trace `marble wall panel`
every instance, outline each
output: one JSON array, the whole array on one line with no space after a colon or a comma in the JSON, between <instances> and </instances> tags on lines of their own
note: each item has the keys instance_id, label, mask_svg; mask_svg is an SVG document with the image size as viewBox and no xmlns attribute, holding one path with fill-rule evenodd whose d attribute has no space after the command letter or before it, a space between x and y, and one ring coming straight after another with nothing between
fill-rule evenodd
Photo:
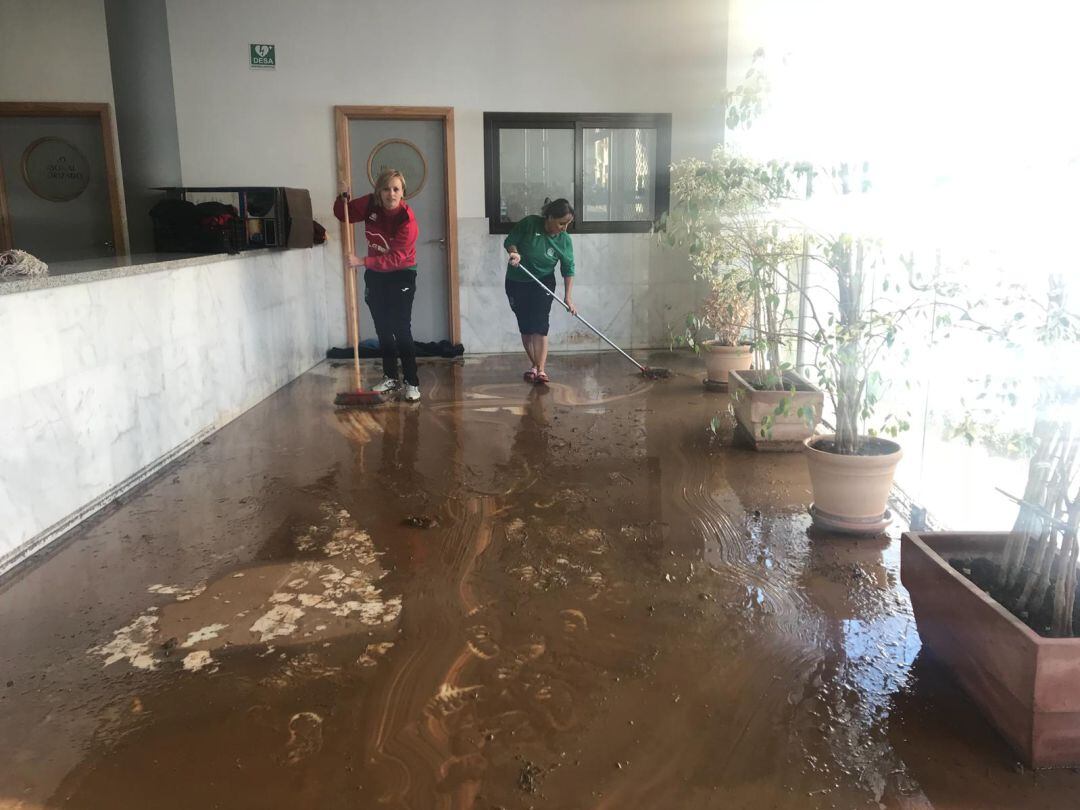
<instances>
[{"instance_id":1,"label":"marble wall panel","mask_svg":"<svg viewBox=\"0 0 1080 810\"><path fill-rule=\"evenodd\" d=\"M458 230L459 282L463 296L467 294L466 288L478 286L502 286L504 271L506 263L506 253L502 246L505 235L493 235L488 233L488 220L484 218L465 218L459 220Z\"/></svg>"},{"instance_id":2,"label":"marble wall panel","mask_svg":"<svg viewBox=\"0 0 1080 810\"><path fill-rule=\"evenodd\" d=\"M680 326L693 301L685 254L659 245L654 234L573 234L576 261L575 300L582 314L612 338L624 348L660 348L668 346L670 328ZM488 221L482 217L458 220L460 297L462 317L462 340L468 353L515 352L520 344L513 319L502 291L505 254L502 248L503 235L488 234ZM602 340L587 337L588 329L560 314L556 303L552 312L551 348L553 352L607 349Z\"/></svg>"},{"instance_id":3,"label":"marble wall panel","mask_svg":"<svg viewBox=\"0 0 1080 810\"><path fill-rule=\"evenodd\" d=\"M194 437L225 423L323 359L327 344L327 290L331 288L322 248L230 257L208 257L205 263L22 292L0 295L0 329L31 350L11 352L0 373L0 553L0 572L18 560L27 549L39 546L76 514Z\"/></svg>"}]
</instances>

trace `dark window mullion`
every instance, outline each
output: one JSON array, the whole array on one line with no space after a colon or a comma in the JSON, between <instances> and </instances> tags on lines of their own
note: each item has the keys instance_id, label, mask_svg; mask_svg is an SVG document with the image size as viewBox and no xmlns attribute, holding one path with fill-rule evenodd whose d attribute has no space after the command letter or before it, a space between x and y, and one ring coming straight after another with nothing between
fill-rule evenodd
<instances>
[{"instance_id":1,"label":"dark window mullion","mask_svg":"<svg viewBox=\"0 0 1080 810\"><path fill-rule=\"evenodd\" d=\"M583 167L583 136L584 124L579 120L575 125L575 134L574 147L575 151L574 170L575 179L574 188L574 198L573 202L575 213L575 223L583 220L584 210L583 190L584 186Z\"/></svg>"},{"instance_id":2,"label":"dark window mullion","mask_svg":"<svg viewBox=\"0 0 1080 810\"><path fill-rule=\"evenodd\" d=\"M654 222L647 220L621 220L611 221L605 220L589 222L579 222L575 220L575 228L577 233L630 233L649 232L652 228Z\"/></svg>"},{"instance_id":3,"label":"dark window mullion","mask_svg":"<svg viewBox=\"0 0 1080 810\"><path fill-rule=\"evenodd\" d=\"M485 113L484 141L486 172L489 179L486 190L486 216L491 220L499 220L499 199L501 184L501 172L498 157L500 153L499 128L496 122L489 114Z\"/></svg>"},{"instance_id":4,"label":"dark window mullion","mask_svg":"<svg viewBox=\"0 0 1080 810\"><path fill-rule=\"evenodd\" d=\"M657 133L656 146L656 182L654 190L654 218L658 220L663 212L667 212L670 204L670 173L671 151L671 118L670 114L656 116L655 125Z\"/></svg>"}]
</instances>

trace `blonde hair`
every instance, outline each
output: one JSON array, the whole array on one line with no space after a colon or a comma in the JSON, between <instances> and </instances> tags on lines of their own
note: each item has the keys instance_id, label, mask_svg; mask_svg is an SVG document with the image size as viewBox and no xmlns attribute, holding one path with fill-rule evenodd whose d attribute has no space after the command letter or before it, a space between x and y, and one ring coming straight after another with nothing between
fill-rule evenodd
<instances>
[{"instance_id":1,"label":"blonde hair","mask_svg":"<svg viewBox=\"0 0 1080 810\"><path fill-rule=\"evenodd\" d=\"M376 180L374 188L375 192L375 202L380 208L382 204L380 193L383 189L388 187L391 181L395 178L400 180L402 188L402 198L405 197L407 190L406 182L404 176L399 170L391 168L386 168L381 171Z\"/></svg>"}]
</instances>

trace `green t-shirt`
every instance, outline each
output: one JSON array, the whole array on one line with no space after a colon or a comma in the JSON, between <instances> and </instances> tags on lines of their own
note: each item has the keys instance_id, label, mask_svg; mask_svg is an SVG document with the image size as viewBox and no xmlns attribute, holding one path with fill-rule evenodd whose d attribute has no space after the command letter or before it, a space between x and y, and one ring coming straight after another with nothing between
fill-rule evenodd
<instances>
[{"instance_id":1,"label":"green t-shirt","mask_svg":"<svg viewBox=\"0 0 1080 810\"><path fill-rule=\"evenodd\" d=\"M574 276L574 260L572 243L568 233L562 232L555 236L549 236L544 228L544 218L537 215L528 215L518 222L504 241L504 249L515 245L520 254L522 263L537 277L552 276L558 263L563 277ZM517 281L529 281L528 275L507 263L507 278Z\"/></svg>"}]
</instances>

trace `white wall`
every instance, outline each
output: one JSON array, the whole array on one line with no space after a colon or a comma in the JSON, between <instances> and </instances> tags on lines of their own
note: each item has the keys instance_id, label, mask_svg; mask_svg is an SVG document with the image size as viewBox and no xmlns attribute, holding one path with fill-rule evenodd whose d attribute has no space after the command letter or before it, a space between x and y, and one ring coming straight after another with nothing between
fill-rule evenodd
<instances>
[{"instance_id":1,"label":"white wall","mask_svg":"<svg viewBox=\"0 0 1080 810\"><path fill-rule=\"evenodd\" d=\"M103 0L0 0L0 30L2 37L0 48L0 101L65 101L113 103L113 96Z\"/></svg>"},{"instance_id":2,"label":"white wall","mask_svg":"<svg viewBox=\"0 0 1080 810\"><path fill-rule=\"evenodd\" d=\"M483 217L482 112L504 110L545 111L672 112L674 157L707 148L719 132L719 98L725 71L726 2L719 0L554 0L528 5L496 0L416 0L398 3L360 3L350 0L268 4L259 0L167 0L184 182L191 185L218 182L284 184L311 188L318 215L326 215L334 192L335 160L331 107L341 104L374 104L454 106L457 119L457 167L459 216ZM278 65L274 71L248 68L248 45L254 41L276 44Z\"/></svg>"},{"instance_id":3,"label":"white wall","mask_svg":"<svg viewBox=\"0 0 1080 810\"><path fill-rule=\"evenodd\" d=\"M268 4L254 0L167 0L183 180L185 184L270 184L310 188L315 216L338 238L330 209L335 190L336 159L332 109L336 105L414 105L455 107L462 313L498 305L513 322L505 302L471 301L466 279L476 262L496 260L501 237L485 236L482 114L486 111L671 112L673 116L672 159L706 153L720 137L720 100L725 74L726 0L589 0L555 0L527 5L495 0L417 0L399 3L358 3L353 0L322 0L301 4ZM276 44L278 65L274 71L248 67L248 46L255 41ZM587 347L576 328L552 334L555 348ZM621 237L605 235L578 251L603 257ZM340 324L340 284L331 283L330 324ZM477 340L475 331L467 351L498 351L504 344ZM681 322L686 303L670 301L670 308ZM662 293L645 284L637 289L649 298ZM579 262L579 277L583 284L591 268ZM656 345L663 328L642 340ZM341 328L333 340L344 341Z\"/></svg>"},{"instance_id":4,"label":"white wall","mask_svg":"<svg viewBox=\"0 0 1080 810\"><path fill-rule=\"evenodd\" d=\"M0 101L31 101L108 103L115 112L103 0L0 0ZM112 148L118 172L122 178L122 167L114 128ZM123 191L121 187L122 225L126 233L127 221Z\"/></svg>"}]
</instances>

